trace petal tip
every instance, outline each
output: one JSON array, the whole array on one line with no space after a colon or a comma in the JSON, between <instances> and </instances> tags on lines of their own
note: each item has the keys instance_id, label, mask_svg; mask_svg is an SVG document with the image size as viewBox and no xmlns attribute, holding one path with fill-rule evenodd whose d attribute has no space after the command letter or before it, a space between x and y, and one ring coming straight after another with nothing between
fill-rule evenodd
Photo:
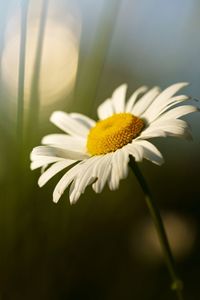
<instances>
[{"instance_id":1,"label":"petal tip","mask_svg":"<svg viewBox=\"0 0 200 300\"><path fill-rule=\"evenodd\" d=\"M77 202L80 196L80 193L75 194L77 195L71 196L70 194L69 201L70 199L70 204L73 205Z\"/></svg>"},{"instance_id":2,"label":"petal tip","mask_svg":"<svg viewBox=\"0 0 200 300\"><path fill-rule=\"evenodd\" d=\"M58 118L59 116L60 118L60 114L64 113L61 111L54 111L51 115L49 119L53 124L54 122L54 120Z\"/></svg>"},{"instance_id":3,"label":"petal tip","mask_svg":"<svg viewBox=\"0 0 200 300\"><path fill-rule=\"evenodd\" d=\"M54 193L53 195L53 199L52 199L54 203L57 203L59 200L61 196L62 195L58 193Z\"/></svg>"},{"instance_id":4,"label":"petal tip","mask_svg":"<svg viewBox=\"0 0 200 300\"><path fill-rule=\"evenodd\" d=\"M59 199L54 198L52 199L53 203L57 204Z\"/></svg>"},{"instance_id":5,"label":"petal tip","mask_svg":"<svg viewBox=\"0 0 200 300\"><path fill-rule=\"evenodd\" d=\"M42 181L39 179L38 181L38 185L40 188L44 185Z\"/></svg>"}]
</instances>

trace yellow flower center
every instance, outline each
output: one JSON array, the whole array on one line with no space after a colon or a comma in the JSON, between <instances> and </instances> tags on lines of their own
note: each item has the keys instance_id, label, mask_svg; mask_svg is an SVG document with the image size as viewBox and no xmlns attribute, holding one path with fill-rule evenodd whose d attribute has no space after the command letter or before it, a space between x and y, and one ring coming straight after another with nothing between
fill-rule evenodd
<instances>
[{"instance_id":1,"label":"yellow flower center","mask_svg":"<svg viewBox=\"0 0 200 300\"><path fill-rule=\"evenodd\" d=\"M97 122L95 127L91 128L91 129L88 135L87 142L87 148L88 152L92 155L99 155L108 153L113 152L127 144L131 142L134 138L138 136L144 126L144 121L141 119L129 113L119 113L98 122Z\"/></svg>"}]
</instances>

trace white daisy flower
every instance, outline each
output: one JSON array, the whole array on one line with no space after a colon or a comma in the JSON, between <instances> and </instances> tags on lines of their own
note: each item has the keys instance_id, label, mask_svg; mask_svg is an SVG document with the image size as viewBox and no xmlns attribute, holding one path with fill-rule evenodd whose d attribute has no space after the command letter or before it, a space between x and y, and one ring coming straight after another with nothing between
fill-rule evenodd
<instances>
[{"instance_id":1,"label":"white daisy flower","mask_svg":"<svg viewBox=\"0 0 200 300\"><path fill-rule=\"evenodd\" d=\"M147 91L147 87L143 86L136 90L127 102L125 101L127 85L123 84L115 90L110 99L105 100L98 108L97 112L99 119L97 122L84 115L77 113L67 113L59 111L54 112L49 120L65 132L62 134L52 134L45 136L42 140L43 146L35 147L31 154L31 170L42 167L43 172L39 179L38 184L41 187L57 173L66 168L71 167L60 180L56 186L53 193L53 201L57 202L70 184L70 202L75 203L88 185L92 184L92 188L96 193L100 193L107 182L110 189L114 190L118 188L120 180L126 178L128 173L129 156L133 156L136 162L142 161L143 157L160 166L164 161L162 155L154 145L147 140L151 138L158 137L174 136L189 139L191 138L191 133L187 123L179 118L190 113L197 111L197 107L190 105L175 106L189 99L184 95L174 96L179 90L187 85L187 83L177 83L169 87L161 92L159 88L155 87ZM46 169L49 164L51 164L50 168Z\"/></svg>"}]
</instances>

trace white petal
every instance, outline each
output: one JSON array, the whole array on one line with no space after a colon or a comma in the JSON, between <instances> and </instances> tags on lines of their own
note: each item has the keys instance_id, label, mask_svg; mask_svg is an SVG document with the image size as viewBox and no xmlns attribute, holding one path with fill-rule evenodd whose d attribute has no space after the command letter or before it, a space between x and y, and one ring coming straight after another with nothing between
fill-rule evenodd
<instances>
[{"instance_id":1,"label":"white petal","mask_svg":"<svg viewBox=\"0 0 200 300\"><path fill-rule=\"evenodd\" d=\"M126 105L126 107L125 111L127 112L131 112L134 105L139 95L147 91L148 87L147 86L143 86L139 88L132 94L132 95L128 101Z\"/></svg>"},{"instance_id":2,"label":"white petal","mask_svg":"<svg viewBox=\"0 0 200 300\"><path fill-rule=\"evenodd\" d=\"M85 181L84 181L83 185L82 185L80 190L74 190L75 184L76 186L76 181L73 181L70 187L69 193L70 197L70 204L75 204L81 195L83 193L84 193L86 187L93 183L95 179L94 177L86 177L84 176Z\"/></svg>"},{"instance_id":3,"label":"white petal","mask_svg":"<svg viewBox=\"0 0 200 300\"><path fill-rule=\"evenodd\" d=\"M43 165L41 169L41 174L43 174L46 170L48 168L48 164L44 165Z\"/></svg>"},{"instance_id":4,"label":"white petal","mask_svg":"<svg viewBox=\"0 0 200 300\"><path fill-rule=\"evenodd\" d=\"M122 148L123 149L119 149L119 150L116 161L118 167L119 175L120 179L125 179L127 177L128 173L128 168L129 156L126 151Z\"/></svg>"},{"instance_id":5,"label":"white petal","mask_svg":"<svg viewBox=\"0 0 200 300\"><path fill-rule=\"evenodd\" d=\"M179 103L180 103L189 99L189 97L185 95L177 95L179 96L175 96L167 100L163 106L162 104L159 108L158 106L157 113L156 117L155 115L156 118L162 114L170 108L174 106Z\"/></svg>"},{"instance_id":6,"label":"white petal","mask_svg":"<svg viewBox=\"0 0 200 300\"><path fill-rule=\"evenodd\" d=\"M57 111L53 113L50 118L50 121L65 132L73 136L85 137L87 136L89 131L87 127L68 114L64 112L61 111Z\"/></svg>"},{"instance_id":7,"label":"white petal","mask_svg":"<svg viewBox=\"0 0 200 300\"><path fill-rule=\"evenodd\" d=\"M177 83L172 85L168 87L164 90L162 92L156 100L157 102L162 101L171 97L175 94L181 89L186 86L188 86L189 83L187 82L180 82L182 83Z\"/></svg>"},{"instance_id":8,"label":"white petal","mask_svg":"<svg viewBox=\"0 0 200 300\"><path fill-rule=\"evenodd\" d=\"M175 136L190 139L192 138L188 125L185 121L179 119L175 119L161 120L159 119L151 124L148 128L144 130L141 134L136 140L145 139L154 137L159 136Z\"/></svg>"},{"instance_id":9,"label":"white petal","mask_svg":"<svg viewBox=\"0 0 200 300\"><path fill-rule=\"evenodd\" d=\"M116 113L120 113L124 112L125 108L125 100L126 96L127 86L128 85L124 84L120 86L113 92L111 99L113 106L115 114Z\"/></svg>"},{"instance_id":10,"label":"white petal","mask_svg":"<svg viewBox=\"0 0 200 300\"><path fill-rule=\"evenodd\" d=\"M180 106L172 109L164 113L159 119L160 120L165 120L174 118L178 118L191 113L198 111L198 108L194 106L188 105L182 105L184 106Z\"/></svg>"},{"instance_id":11,"label":"white petal","mask_svg":"<svg viewBox=\"0 0 200 300\"><path fill-rule=\"evenodd\" d=\"M120 179L119 178L118 168L116 164L116 158L117 154L116 153L118 152L114 152L112 156L111 163L111 167L110 178L108 179L108 183L110 190L116 190L118 188Z\"/></svg>"},{"instance_id":12,"label":"white petal","mask_svg":"<svg viewBox=\"0 0 200 300\"><path fill-rule=\"evenodd\" d=\"M106 100L99 106L97 110L98 118L101 120L113 115L114 113L114 111L111 100L109 99Z\"/></svg>"},{"instance_id":13,"label":"white petal","mask_svg":"<svg viewBox=\"0 0 200 300\"><path fill-rule=\"evenodd\" d=\"M178 127L180 128L174 127L170 127L166 129L168 130L166 131L168 136L173 136L189 140L190 140L194 139L192 138L192 134L189 128L184 128Z\"/></svg>"},{"instance_id":14,"label":"white petal","mask_svg":"<svg viewBox=\"0 0 200 300\"><path fill-rule=\"evenodd\" d=\"M40 159L45 156L56 157L67 159L78 160L82 160L89 157L88 156L88 155L84 153L73 151L56 147L50 146L38 146L33 149L31 153L31 158L32 162L34 160Z\"/></svg>"},{"instance_id":15,"label":"white petal","mask_svg":"<svg viewBox=\"0 0 200 300\"><path fill-rule=\"evenodd\" d=\"M120 149L113 153L111 163L111 167L110 180L108 181L109 187L111 190L115 190L118 188L120 180L126 177L128 173L128 164L129 158L128 154L125 150L121 149Z\"/></svg>"},{"instance_id":16,"label":"white petal","mask_svg":"<svg viewBox=\"0 0 200 300\"><path fill-rule=\"evenodd\" d=\"M64 158L54 157L40 156L42 157L35 158L35 160L31 162L30 168L32 169L30 170L34 170L38 168L42 167L46 166L45 167L49 164L59 161L62 161L63 159Z\"/></svg>"},{"instance_id":17,"label":"white petal","mask_svg":"<svg viewBox=\"0 0 200 300\"><path fill-rule=\"evenodd\" d=\"M144 113L144 112L149 106L153 101L155 98L160 92L160 88L159 87L155 87L153 88L147 92L144 96L139 99L133 107L132 112L135 116L139 116Z\"/></svg>"},{"instance_id":18,"label":"white petal","mask_svg":"<svg viewBox=\"0 0 200 300\"><path fill-rule=\"evenodd\" d=\"M166 106L164 105L168 105L168 100L177 92L182 88L188 85L188 83L183 82L185 83L180 83L174 84L170 86L160 93L160 94L149 107L144 114L143 117L144 118L149 122L151 122L157 115L162 108Z\"/></svg>"},{"instance_id":19,"label":"white petal","mask_svg":"<svg viewBox=\"0 0 200 300\"><path fill-rule=\"evenodd\" d=\"M136 162L142 161L143 159L143 149L139 144L135 144L134 141L132 143L128 144L124 147L123 148L128 154L133 156L134 157Z\"/></svg>"},{"instance_id":20,"label":"white petal","mask_svg":"<svg viewBox=\"0 0 200 300\"><path fill-rule=\"evenodd\" d=\"M164 163L164 160L162 155L158 149L151 143L147 141L143 140L139 140L135 141L135 143L143 147L143 154L144 158L145 158L158 165L160 165Z\"/></svg>"},{"instance_id":21,"label":"white petal","mask_svg":"<svg viewBox=\"0 0 200 300\"><path fill-rule=\"evenodd\" d=\"M78 173L79 172L80 172L82 168L85 161L82 161L70 169L60 180L57 184L54 190L53 195L53 200L56 204L66 189L70 184Z\"/></svg>"},{"instance_id":22,"label":"white petal","mask_svg":"<svg viewBox=\"0 0 200 300\"><path fill-rule=\"evenodd\" d=\"M57 162L51 166L39 177L38 184L41 187L47 183L52 177L65 168L66 168L76 162L75 160L64 160Z\"/></svg>"},{"instance_id":23,"label":"white petal","mask_svg":"<svg viewBox=\"0 0 200 300\"><path fill-rule=\"evenodd\" d=\"M152 128L154 129L149 130L151 129L147 129L142 132L135 140L146 139L158 137L166 137L167 135L162 129L156 128Z\"/></svg>"},{"instance_id":24,"label":"white petal","mask_svg":"<svg viewBox=\"0 0 200 300\"><path fill-rule=\"evenodd\" d=\"M165 127L165 132L167 136L175 136L177 137L186 139L191 140L192 138L191 132L190 132L189 128L178 127L176 126L169 125Z\"/></svg>"},{"instance_id":25,"label":"white petal","mask_svg":"<svg viewBox=\"0 0 200 300\"><path fill-rule=\"evenodd\" d=\"M150 122L151 120L151 124L153 122L168 110L172 107L181 102L185 101L189 99L190 98L184 95L178 95L180 96L171 97L173 98L166 99L165 103L161 103L156 107L154 109L153 114L151 114L151 118L146 117L146 111L142 116L142 118L146 119L147 122ZM147 113L148 115L148 112Z\"/></svg>"},{"instance_id":26,"label":"white petal","mask_svg":"<svg viewBox=\"0 0 200 300\"><path fill-rule=\"evenodd\" d=\"M63 148L75 151L86 153L86 144L87 142L85 138L76 137L65 134L52 134L45 136L42 140L42 144L47 145L52 145Z\"/></svg>"},{"instance_id":27,"label":"white petal","mask_svg":"<svg viewBox=\"0 0 200 300\"><path fill-rule=\"evenodd\" d=\"M108 154L102 156L102 158L100 162L98 163L96 173L97 180L93 183L92 187L96 193L100 193L102 191L109 176L111 168L111 162L112 154L108 153Z\"/></svg>"},{"instance_id":28,"label":"white petal","mask_svg":"<svg viewBox=\"0 0 200 300\"><path fill-rule=\"evenodd\" d=\"M92 127L94 127L96 123L94 120L82 114L78 113L70 113L69 116L73 118L78 121L78 122L83 124L83 125L89 129Z\"/></svg>"},{"instance_id":29,"label":"white petal","mask_svg":"<svg viewBox=\"0 0 200 300\"><path fill-rule=\"evenodd\" d=\"M96 163L98 163L99 160L101 160L101 156L95 156L85 161L85 162L80 170L74 179L74 181L71 187L70 188L70 203L73 204L77 201L82 193L84 193L86 187L93 182L96 178L96 174L94 174L94 170Z\"/></svg>"},{"instance_id":30,"label":"white petal","mask_svg":"<svg viewBox=\"0 0 200 300\"><path fill-rule=\"evenodd\" d=\"M147 130L146 131L149 129L150 130L160 128L165 129L165 126L174 126L186 128L188 127L188 125L186 121L179 119L168 119L160 118L158 119L151 124L149 126Z\"/></svg>"}]
</instances>

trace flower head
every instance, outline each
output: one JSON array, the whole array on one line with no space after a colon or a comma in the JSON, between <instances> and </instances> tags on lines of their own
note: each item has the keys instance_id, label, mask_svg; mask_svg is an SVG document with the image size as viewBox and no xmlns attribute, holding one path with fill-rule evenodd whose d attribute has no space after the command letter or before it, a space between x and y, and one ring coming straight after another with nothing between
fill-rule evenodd
<instances>
[{"instance_id":1,"label":"flower head","mask_svg":"<svg viewBox=\"0 0 200 300\"><path fill-rule=\"evenodd\" d=\"M55 187L53 195L53 201L57 202L67 187L70 185L70 202L75 203L88 185L92 184L92 187L96 193L100 193L107 182L111 191L118 188L120 180L125 178L128 173L128 167L129 157L133 156L136 161L141 161L145 158L158 165L163 164L163 159L162 155L154 145L147 140L154 137L159 137L174 136L182 138L190 139L191 135L189 127L187 123L179 118L187 114L197 111L197 107L190 105L182 105L182 102L188 100L188 97L184 95L174 96L180 89L187 85L187 83L178 83L169 87L161 92L159 88L155 87L147 91L147 87L143 86L135 91L127 102L125 101L127 85L122 85L115 90L111 98L106 100L99 106L97 111L99 119L97 122L84 115L76 113L66 113L58 111L54 112L50 119L57 127L64 131L64 134L53 134L45 136L42 140L43 146L35 147L31 154L31 170L43 167L43 172L38 181L39 186L42 186L57 173L66 168L70 167Z\"/></svg>"}]
</instances>

